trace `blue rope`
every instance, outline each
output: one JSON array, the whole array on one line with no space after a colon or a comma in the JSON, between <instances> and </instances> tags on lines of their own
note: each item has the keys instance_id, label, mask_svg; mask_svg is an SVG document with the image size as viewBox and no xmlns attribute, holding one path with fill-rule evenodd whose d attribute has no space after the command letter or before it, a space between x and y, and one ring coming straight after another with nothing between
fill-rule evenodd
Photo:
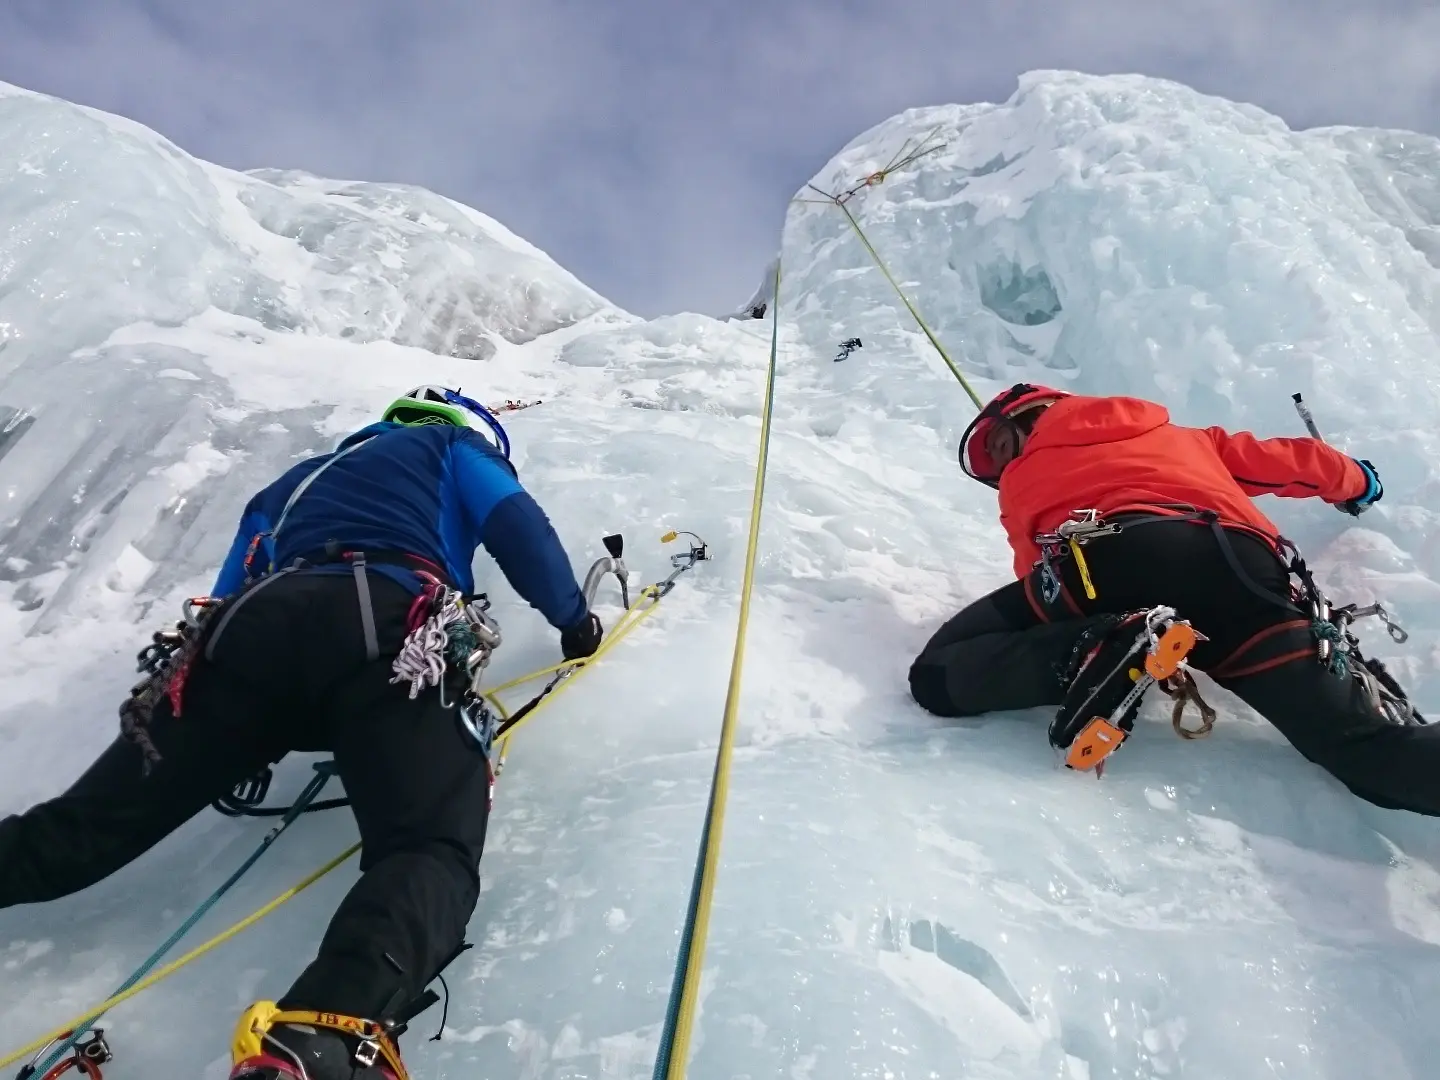
<instances>
[{"instance_id":1,"label":"blue rope","mask_svg":"<svg viewBox=\"0 0 1440 1080\"><path fill-rule=\"evenodd\" d=\"M184 936L248 871L288 827L301 816L305 809L318 795L335 771L334 761L315 763L316 773L289 810L266 836L259 846L232 875L205 900L140 967L115 990L111 996L122 993L144 978ZM100 1019L100 1014L78 1027L59 1043L47 1058L26 1075L43 1075L61 1059Z\"/></svg>"}]
</instances>

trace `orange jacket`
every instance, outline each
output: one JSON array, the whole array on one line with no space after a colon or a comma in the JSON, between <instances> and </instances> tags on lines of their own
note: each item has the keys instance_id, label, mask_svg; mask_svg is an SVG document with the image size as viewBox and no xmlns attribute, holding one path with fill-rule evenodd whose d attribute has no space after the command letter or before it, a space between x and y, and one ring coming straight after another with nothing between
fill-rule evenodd
<instances>
[{"instance_id":1,"label":"orange jacket","mask_svg":"<svg viewBox=\"0 0 1440 1080\"><path fill-rule=\"evenodd\" d=\"M1016 577L1024 578L1041 557L1034 536L1052 531L1079 509L1096 509L1103 515L1121 510L1183 504L1219 513L1222 522L1278 538L1278 530L1251 500L1251 496L1270 494L1292 498L1317 497L1335 505L1360 496L1369 485L1361 467L1348 457L1314 438L1259 438L1247 432L1232 434L1218 427L1199 429L1173 425L1164 406L1136 398L1071 396L1058 400L1039 417L1019 456L1004 469L999 481L1000 515L1013 551Z\"/></svg>"}]
</instances>

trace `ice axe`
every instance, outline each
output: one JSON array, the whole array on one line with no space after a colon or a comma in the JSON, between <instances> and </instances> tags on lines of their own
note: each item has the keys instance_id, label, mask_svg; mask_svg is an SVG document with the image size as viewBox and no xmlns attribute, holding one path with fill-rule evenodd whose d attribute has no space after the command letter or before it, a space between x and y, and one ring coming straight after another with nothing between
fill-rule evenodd
<instances>
[{"instance_id":1,"label":"ice axe","mask_svg":"<svg viewBox=\"0 0 1440 1080\"><path fill-rule=\"evenodd\" d=\"M1298 412L1310 435L1318 441L1325 442L1324 438L1320 432L1308 407L1304 402L1302 394L1297 392L1292 395L1292 399Z\"/></svg>"},{"instance_id":2,"label":"ice axe","mask_svg":"<svg viewBox=\"0 0 1440 1080\"><path fill-rule=\"evenodd\" d=\"M630 603L628 589L629 572L623 561L623 538L621 534L612 534L604 537L602 541L608 553L608 557L597 559L588 572L582 589L588 605L593 605L600 582L608 574L613 574L619 582L624 606L629 609Z\"/></svg>"},{"instance_id":3,"label":"ice axe","mask_svg":"<svg viewBox=\"0 0 1440 1080\"><path fill-rule=\"evenodd\" d=\"M1302 394L1297 392L1292 394L1292 400L1298 413L1305 425L1310 436L1320 442L1328 444L1320 432L1308 407L1304 402ZM1357 517L1369 509L1369 505L1359 505L1353 500L1337 507L1341 511ZM1373 468L1367 460L1366 467Z\"/></svg>"}]
</instances>

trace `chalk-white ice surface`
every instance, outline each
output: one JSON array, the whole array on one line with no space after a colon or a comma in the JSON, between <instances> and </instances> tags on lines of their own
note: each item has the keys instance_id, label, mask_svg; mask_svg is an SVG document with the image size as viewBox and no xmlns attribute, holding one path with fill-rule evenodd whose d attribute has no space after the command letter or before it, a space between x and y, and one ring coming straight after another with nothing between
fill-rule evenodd
<instances>
[{"instance_id":1,"label":"chalk-white ice surface","mask_svg":"<svg viewBox=\"0 0 1440 1080\"><path fill-rule=\"evenodd\" d=\"M412 381L447 381L487 399L544 398L509 420L519 468L584 570L606 532L624 530L638 575L666 573L662 530L695 529L715 551L633 638L573 686L517 740L492 821L470 951L453 965L447 1038L425 1042L439 1010L418 1020L405 1048L416 1078L613 1079L649 1076L694 856L732 643L770 323L684 315L643 322L618 311L489 219L425 192L272 173L238 175L198 162L136 125L13 90L0 94L0 404L26 412L0 442L0 812L14 812L65 787L111 738L134 651L183 595L206 588L248 492L301 454L327 447ZM1101 783L1056 768L1039 712L941 724L908 701L907 663L944 616L1008 578L992 493L964 481L953 454L972 409L833 206L798 204L786 229L775 439L732 797L691 1077L827 1079L1422 1077L1440 1055L1440 838L1432 821L1361 804L1229 697L1210 740L1181 744L1156 705ZM1266 505L1348 599L1382 598L1413 633L1403 650L1369 635L1430 709L1439 706L1440 498L1435 461L1440 142L1411 134L1354 130L1293 133L1275 118L1158 81L1029 75L1008 103L914 110L864 134L815 177L820 188L845 187L934 130L943 149L858 195L850 207L982 395L1018 379L1159 397L1183 420L1297 434L1288 393L1305 391L1327 436L1380 465L1389 494L1361 527L1324 506ZM101 998L243 858L269 827L207 813L107 882L47 906L0 911L0 1054ZM349 865L242 936L113 1012L110 1079L223 1075L227 1034L240 1007L289 984L354 874ZM354 839L340 812L302 820L194 934L195 942L255 908ZM554 662L557 642L481 559L506 634L497 679ZM272 799L298 791L309 762L282 765ZM836 364L837 343L855 335L865 346Z\"/></svg>"}]
</instances>

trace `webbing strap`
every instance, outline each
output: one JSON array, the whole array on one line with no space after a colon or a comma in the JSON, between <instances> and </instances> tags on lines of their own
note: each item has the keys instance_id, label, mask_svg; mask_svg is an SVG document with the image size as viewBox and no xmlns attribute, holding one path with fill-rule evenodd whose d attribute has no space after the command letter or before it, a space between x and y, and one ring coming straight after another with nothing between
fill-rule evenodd
<instances>
[{"instance_id":1,"label":"webbing strap","mask_svg":"<svg viewBox=\"0 0 1440 1080\"><path fill-rule=\"evenodd\" d=\"M204 653L205 659L213 661L216 646L222 634L240 607L251 599L259 591L289 573L293 572L297 567L291 566L267 576L243 591L222 609L217 623L207 639Z\"/></svg>"},{"instance_id":2,"label":"webbing strap","mask_svg":"<svg viewBox=\"0 0 1440 1080\"><path fill-rule=\"evenodd\" d=\"M1216 517L1211 515L1209 523L1229 567L1245 588L1257 596L1287 611L1300 613L1300 609L1288 597L1284 598L1260 585L1243 567L1223 526ZM1292 573L1296 572L1293 563L1285 568Z\"/></svg>"},{"instance_id":3,"label":"webbing strap","mask_svg":"<svg viewBox=\"0 0 1440 1080\"><path fill-rule=\"evenodd\" d=\"M1110 515L1122 532L1146 524L1193 522L1208 526L1212 532L1228 567L1247 590L1270 603L1292 613L1304 613L1287 597L1282 597L1259 584L1244 568L1235 552L1227 529L1217 513L1211 510L1183 508L1170 512L1145 513L1135 510L1110 511ZM1302 565L1297 567L1295 559L1289 565L1279 560L1288 572L1305 576ZM1293 552L1293 545L1281 538L1276 543L1289 546ZM1247 535L1261 537L1261 533L1248 531Z\"/></svg>"},{"instance_id":4,"label":"webbing strap","mask_svg":"<svg viewBox=\"0 0 1440 1080\"><path fill-rule=\"evenodd\" d=\"M379 658L380 651L370 588L368 583L366 558L364 552L355 552L351 560L353 577L355 581L366 652L367 661L374 662Z\"/></svg>"}]
</instances>

